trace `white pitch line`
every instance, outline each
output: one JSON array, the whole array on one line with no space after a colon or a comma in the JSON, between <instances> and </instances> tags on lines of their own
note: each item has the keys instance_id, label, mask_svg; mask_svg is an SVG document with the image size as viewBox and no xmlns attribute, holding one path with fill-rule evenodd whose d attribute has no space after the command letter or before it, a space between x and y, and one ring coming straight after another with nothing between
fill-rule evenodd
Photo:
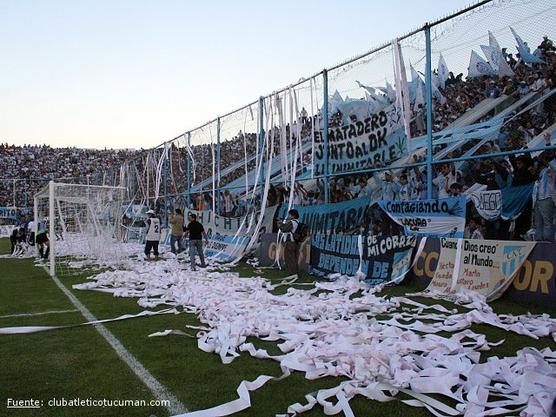
<instances>
[{"instance_id":1,"label":"white pitch line","mask_svg":"<svg viewBox=\"0 0 556 417\"><path fill-rule=\"evenodd\" d=\"M79 312L79 310L77 309L72 309L70 310L64 310L48 311L44 312L28 313L13 314L9 315L0 316L0 319L10 318L25 317L32 317L45 315L56 314L68 313L75 312Z\"/></svg>"},{"instance_id":2,"label":"white pitch line","mask_svg":"<svg viewBox=\"0 0 556 417\"><path fill-rule=\"evenodd\" d=\"M156 379L121 343L103 324L95 324L94 327L106 340L116 352L119 357L124 361L135 374L149 389L156 399L169 404L164 407L173 415L185 413L188 411L184 404ZM77 298L55 275L50 277L88 321L94 321L98 320ZM44 268L48 275L48 269Z\"/></svg>"}]
</instances>

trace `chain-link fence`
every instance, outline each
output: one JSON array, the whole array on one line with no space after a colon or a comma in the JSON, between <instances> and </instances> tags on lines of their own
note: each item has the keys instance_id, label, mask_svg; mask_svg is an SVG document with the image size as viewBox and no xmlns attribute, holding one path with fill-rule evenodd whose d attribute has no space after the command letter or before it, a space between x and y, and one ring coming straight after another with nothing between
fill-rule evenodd
<instances>
[{"instance_id":1,"label":"chain-link fence","mask_svg":"<svg viewBox=\"0 0 556 417\"><path fill-rule=\"evenodd\" d=\"M539 238L553 240L555 187L554 178L556 62L554 51L556 5L550 0L494 0L481 2L412 31L357 57L297 82L179 136L153 149L143 151L114 169L87 174L89 184L126 186L130 206L146 206L164 212L177 207L216 211L223 216L235 216L261 203L263 178L270 170L268 202L293 202L297 204L330 203L371 195L376 199L415 200L467 195L469 203L468 216L484 226L479 232L487 237L525 238L534 225ZM499 217L488 219L484 209L489 204L497 206ZM16 194L17 205L24 204L25 197ZM511 191L526 203L517 205ZM2 188L9 194L10 183L4 181Z\"/></svg>"}]
</instances>

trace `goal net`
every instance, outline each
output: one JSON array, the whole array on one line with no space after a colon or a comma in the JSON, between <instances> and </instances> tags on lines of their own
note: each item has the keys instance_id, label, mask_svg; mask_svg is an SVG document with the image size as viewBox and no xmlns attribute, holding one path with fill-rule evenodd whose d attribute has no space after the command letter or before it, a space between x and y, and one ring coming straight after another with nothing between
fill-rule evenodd
<instances>
[{"instance_id":1,"label":"goal net","mask_svg":"<svg viewBox=\"0 0 556 417\"><path fill-rule=\"evenodd\" d=\"M110 265L126 255L121 247L123 202L125 195L125 188L121 187L99 186L76 184L56 183L51 181L48 186L41 190L34 198L34 220L37 252L49 263L50 275L70 275L83 266L85 261L92 261L97 265Z\"/></svg>"}]
</instances>

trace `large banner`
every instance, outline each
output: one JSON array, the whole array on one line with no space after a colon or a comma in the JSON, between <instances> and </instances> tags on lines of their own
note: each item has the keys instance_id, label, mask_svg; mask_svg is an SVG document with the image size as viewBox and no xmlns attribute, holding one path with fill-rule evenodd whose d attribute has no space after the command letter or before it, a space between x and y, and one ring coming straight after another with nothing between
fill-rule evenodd
<instances>
[{"instance_id":1,"label":"large banner","mask_svg":"<svg viewBox=\"0 0 556 417\"><path fill-rule=\"evenodd\" d=\"M533 249L516 274L511 284L504 294L504 298L520 302L528 303L554 310L556 305L556 244L551 243L537 242ZM440 250L440 239L428 238L422 251L415 258L410 278L424 288L430 283L438 266Z\"/></svg>"},{"instance_id":2,"label":"large banner","mask_svg":"<svg viewBox=\"0 0 556 417\"><path fill-rule=\"evenodd\" d=\"M6 219L17 220L18 218L18 209L15 207L0 207L0 218L2 219Z\"/></svg>"},{"instance_id":3,"label":"large banner","mask_svg":"<svg viewBox=\"0 0 556 417\"><path fill-rule=\"evenodd\" d=\"M0 225L0 238L3 238L10 237L12 233L15 226L11 225Z\"/></svg>"},{"instance_id":4,"label":"large banner","mask_svg":"<svg viewBox=\"0 0 556 417\"><path fill-rule=\"evenodd\" d=\"M277 233L267 233L262 235L260 247L257 252L257 256L260 266L266 266L285 267L285 259L284 254L285 244L279 237ZM298 266L300 271L309 272L310 262L311 239L308 236L299 246Z\"/></svg>"},{"instance_id":5,"label":"large banner","mask_svg":"<svg viewBox=\"0 0 556 417\"><path fill-rule=\"evenodd\" d=\"M508 187L498 190L488 190L476 191L469 194L469 198L473 203L478 213L485 219L491 221L500 218L504 220L511 220L517 218L526 207L530 200L532 195L534 184L520 186Z\"/></svg>"},{"instance_id":6,"label":"large banner","mask_svg":"<svg viewBox=\"0 0 556 417\"><path fill-rule=\"evenodd\" d=\"M404 227L404 230L407 235L420 235L440 237L449 237L462 238L464 233L465 226L466 204L466 196L443 199L408 201L379 201L379 204L383 211L389 215L396 223Z\"/></svg>"},{"instance_id":7,"label":"large banner","mask_svg":"<svg viewBox=\"0 0 556 417\"><path fill-rule=\"evenodd\" d=\"M535 242L479 240L441 238L440 243L441 249L436 270L427 290L433 290L451 294L459 292L463 288L481 293L486 296L489 301L498 298L508 287L516 274L535 246Z\"/></svg>"},{"instance_id":8,"label":"large banner","mask_svg":"<svg viewBox=\"0 0 556 417\"><path fill-rule=\"evenodd\" d=\"M362 120L337 127L328 127L328 153L329 175L375 167L377 163L384 163L392 161L408 154L407 147L407 140L403 125L403 118L400 112L393 104L385 109ZM314 174L320 175L325 173L324 141L321 132L315 132L315 149Z\"/></svg>"},{"instance_id":9,"label":"large banner","mask_svg":"<svg viewBox=\"0 0 556 417\"><path fill-rule=\"evenodd\" d=\"M370 212L373 201L371 197L362 197L342 202L307 206L292 206L300 213L300 221L308 225L311 234L316 234L329 232L334 233L359 232L361 225L366 223ZM286 219L288 209L287 205L280 206L278 217L281 219Z\"/></svg>"},{"instance_id":10,"label":"large banner","mask_svg":"<svg viewBox=\"0 0 556 417\"><path fill-rule=\"evenodd\" d=\"M197 219L204 227L208 237L209 243L205 248L205 256L214 258L219 261L226 262L232 261L243 256L254 232L258 219L258 213L251 213L242 217L227 217L216 215L211 211L201 211L189 210L187 214L192 213L197 215ZM273 221L277 206L266 208L264 215L263 222L258 233L258 243L260 243L261 236L266 233L272 232Z\"/></svg>"},{"instance_id":11,"label":"large banner","mask_svg":"<svg viewBox=\"0 0 556 417\"><path fill-rule=\"evenodd\" d=\"M371 285L375 285L399 279L409 270L412 252L417 240L414 236L373 236L321 234L312 235L311 250L311 272L316 275L323 276L336 273L344 275L355 275L359 272L365 276L365 281Z\"/></svg>"}]
</instances>

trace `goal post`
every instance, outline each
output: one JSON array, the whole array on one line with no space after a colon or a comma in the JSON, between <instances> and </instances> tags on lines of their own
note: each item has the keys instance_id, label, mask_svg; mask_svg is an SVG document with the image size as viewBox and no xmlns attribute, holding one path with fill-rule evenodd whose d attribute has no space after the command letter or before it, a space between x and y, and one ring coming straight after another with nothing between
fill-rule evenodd
<instances>
[{"instance_id":1,"label":"goal post","mask_svg":"<svg viewBox=\"0 0 556 417\"><path fill-rule=\"evenodd\" d=\"M94 259L101 263L116 259L121 254L117 247L121 239L121 222L124 209L123 205L126 192L124 187L101 186L81 184L58 183L51 180L48 185L36 194L34 198L34 214L35 234L36 238L41 234L48 230L48 259L50 275L64 275L71 272L73 262L85 259ZM37 256L39 253L39 245L36 245Z\"/></svg>"}]
</instances>

